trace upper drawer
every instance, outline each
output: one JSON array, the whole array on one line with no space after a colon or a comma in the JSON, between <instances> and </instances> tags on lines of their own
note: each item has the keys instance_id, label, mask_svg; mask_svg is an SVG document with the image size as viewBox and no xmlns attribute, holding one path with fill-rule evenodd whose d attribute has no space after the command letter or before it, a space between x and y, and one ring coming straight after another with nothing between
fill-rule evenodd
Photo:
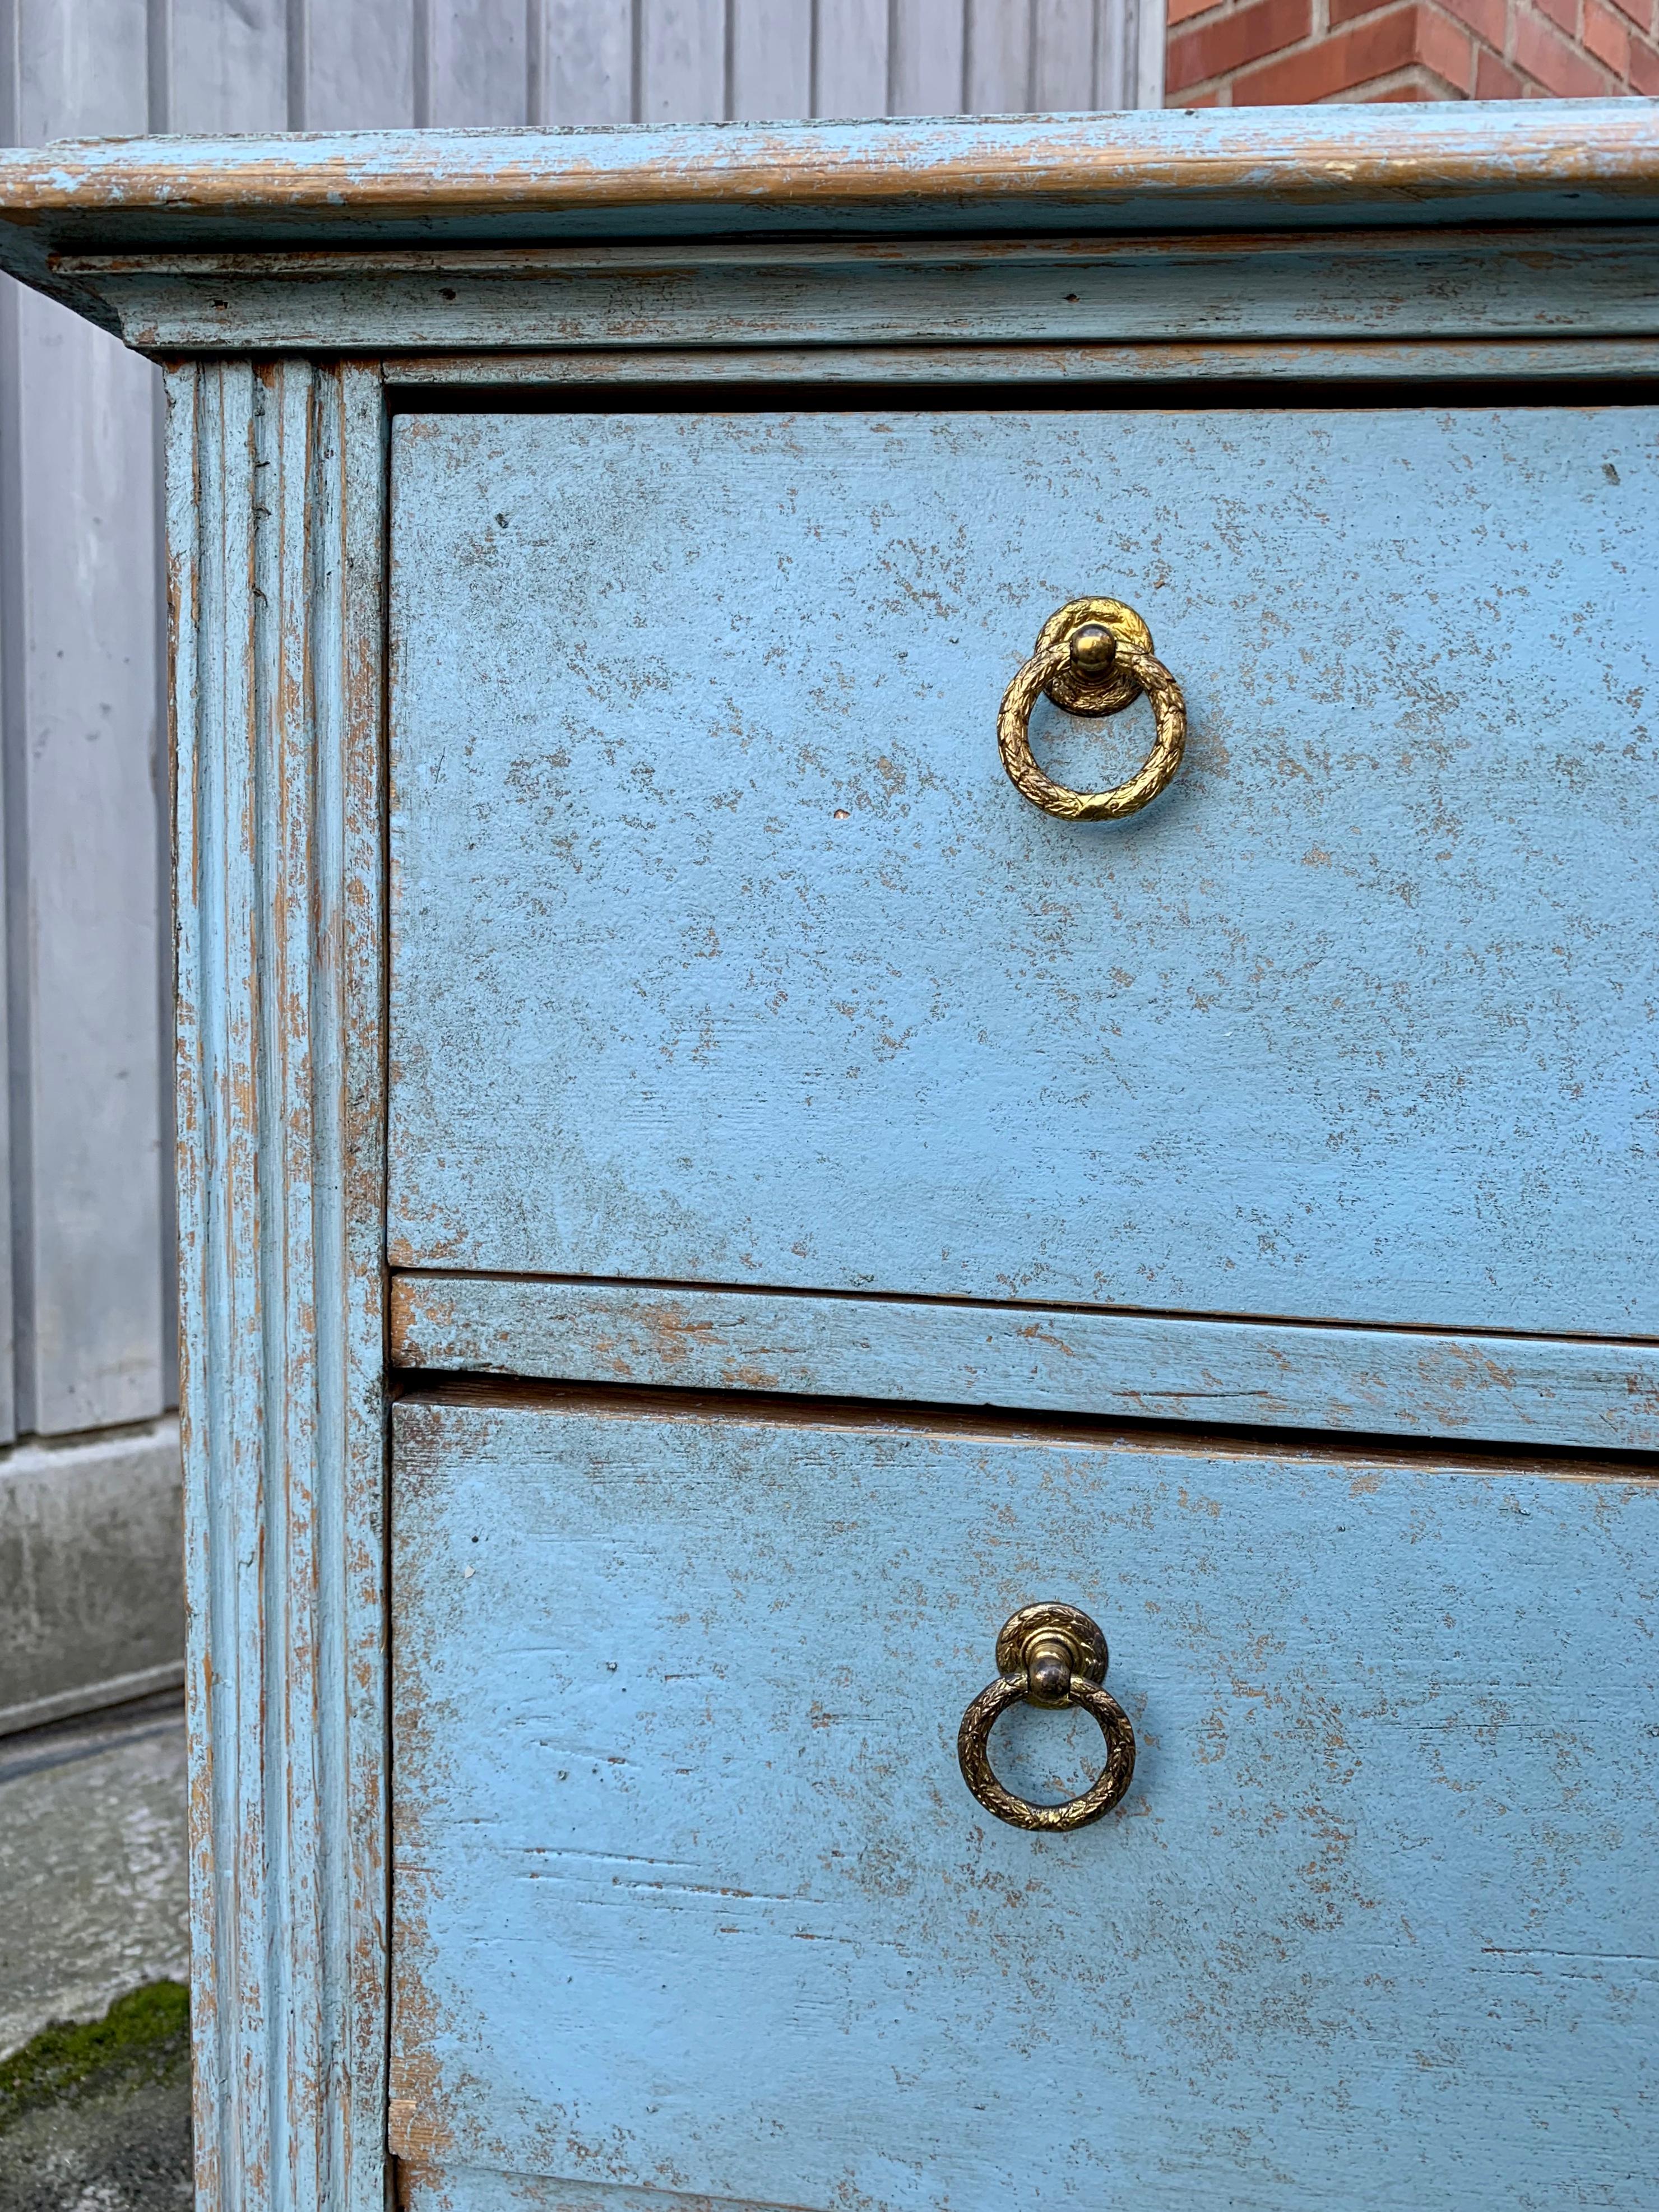
<instances>
[{"instance_id":1,"label":"upper drawer","mask_svg":"<svg viewBox=\"0 0 1659 2212\"><path fill-rule=\"evenodd\" d=\"M392 449L392 890L390 1249L393 1264L1113 1304L1183 1311L1625 1334L1651 1330L1659 1220L1655 1144L1659 409L445 416L401 417ZM1004 777L994 735L1000 696L1049 613L1081 592L1138 606L1186 696L1192 732L1182 773L1151 809L1121 824L1079 825L1039 813ZM1097 788L1128 773L1151 738L1145 701L1103 724L1037 710L1036 752L1063 782Z\"/></svg>"}]
</instances>

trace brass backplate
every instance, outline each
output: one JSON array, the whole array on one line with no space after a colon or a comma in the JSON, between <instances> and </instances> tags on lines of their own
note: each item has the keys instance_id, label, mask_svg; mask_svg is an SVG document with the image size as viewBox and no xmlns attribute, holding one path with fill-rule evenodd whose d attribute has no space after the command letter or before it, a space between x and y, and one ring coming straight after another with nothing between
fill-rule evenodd
<instances>
[{"instance_id":1,"label":"brass backplate","mask_svg":"<svg viewBox=\"0 0 1659 2212\"><path fill-rule=\"evenodd\" d=\"M1047 620L1036 641L1036 653L1064 642L1079 629L1087 624L1099 624L1109 629L1122 644L1150 656L1154 651L1151 629L1138 612L1123 603L1104 597L1085 597L1070 601ZM1139 694L1140 687L1132 676L1121 672L1109 674L1103 681L1092 681L1069 665L1045 686L1047 697L1068 712L1095 716L1115 714L1129 705Z\"/></svg>"},{"instance_id":2,"label":"brass backplate","mask_svg":"<svg viewBox=\"0 0 1659 2212\"><path fill-rule=\"evenodd\" d=\"M1109 1661L1106 1639L1097 1624L1081 1610L1060 1601L1041 1601L1020 1609L1004 1624L996 1643L996 1665L1000 1674L1013 1675L1022 1672L1026 1663L1025 1653L1032 1638L1044 1635L1061 1638L1074 1651L1073 1672L1097 1684L1103 1679Z\"/></svg>"}]
</instances>

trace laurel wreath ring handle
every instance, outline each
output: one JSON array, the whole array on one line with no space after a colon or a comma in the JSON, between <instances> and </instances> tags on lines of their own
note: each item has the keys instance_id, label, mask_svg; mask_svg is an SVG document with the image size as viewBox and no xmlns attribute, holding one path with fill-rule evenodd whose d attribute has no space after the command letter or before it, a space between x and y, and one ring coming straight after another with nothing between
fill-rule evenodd
<instances>
[{"instance_id":1,"label":"laurel wreath ring handle","mask_svg":"<svg viewBox=\"0 0 1659 2212\"><path fill-rule=\"evenodd\" d=\"M1141 811L1165 788L1181 765L1187 734L1185 701L1177 680L1152 653L1151 632L1135 611L1112 599L1085 598L1069 602L1045 623L1031 657L1023 664L1004 694L996 725L999 747L1007 776L1029 802L1054 817L1073 821L1117 821ZM1051 780L1036 763L1030 749L1028 726L1034 705L1045 694L1067 711L1092 717L1115 714L1143 693L1153 708L1156 736L1148 757L1132 777L1107 791L1076 792Z\"/></svg>"},{"instance_id":2,"label":"laurel wreath ring handle","mask_svg":"<svg viewBox=\"0 0 1659 2212\"><path fill-rule=\"evenodd\" d=\"M962 1717L957 1745L959 1765L967 1786L982 1807L1000 1820L1022 1830L1054 1832L1073 1831L1101 1818L1121 1800L1133 1776L1136 1750L1133 1727L1122 1706L1103 1686L1109 1658L1104 1636L1089 1615L1056 1601L1022 1607L1005 1624L997 1639L998 1678L974 1698ZM1087 1791L1060 1804L1038 1804L1015 1796L1000 1782L991 1766L988 1743L993 1725L1004 1711L1020 1701L1050 1709L1075 1705L1087 1711L1100 1727L1107 1748L1106 1764Z\"/></svg>"}]
</instances>

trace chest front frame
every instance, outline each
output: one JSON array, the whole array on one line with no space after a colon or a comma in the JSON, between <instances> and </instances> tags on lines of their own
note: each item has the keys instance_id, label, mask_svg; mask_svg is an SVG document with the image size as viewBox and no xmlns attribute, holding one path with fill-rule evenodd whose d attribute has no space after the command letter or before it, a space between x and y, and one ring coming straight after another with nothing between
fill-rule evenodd
<instances>
[{"instance_id":1,"label":"chest front frame","mask_svg":"<svg viewBox=\"0 0 1659 2212\"><path fill-rule=\"evenodd\" d=\"M168 550L177 811L179 1154L188 1570L198 2195L202 2203L249 2212L276 2205L382 2212L388 2185L386 2061L388 1978L386 1448L394 1371L384 1243L386 424L404 396L532 398L538 390L676 385L690 395L731 379L821 390L852 382L1097 383L1159 373L1221 380L1294 375L1334 388L1357 378L1487 380L1645 374L1659 368L1654 337L1560 328L1551 333L1242 341L938 346L921 335L878 349L750 344L729 352L581 345L532 358L459 351L393 360L331 353L174 356L168 367Z\"/></svg>"}]
</instances>

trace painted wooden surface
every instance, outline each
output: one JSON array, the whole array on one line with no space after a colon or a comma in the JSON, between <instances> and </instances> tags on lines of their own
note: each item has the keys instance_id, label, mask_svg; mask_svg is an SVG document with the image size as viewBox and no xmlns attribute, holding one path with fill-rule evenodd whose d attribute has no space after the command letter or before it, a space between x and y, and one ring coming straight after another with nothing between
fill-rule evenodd
<instances>
[{"instance_id":1,"label":"painted wooden surface","mask_svg":"<svg viewBox=\"0 0 1659 2212\"><path fill-rule=\"evenodd\" d=\"M191 1807L192 1990L198 2199L216 2212L384 2212L384 1737L381 972L383 426L380 381L371 368L222 362L171 371L167 491L180 921L179 1122Z\"/></svg>"},{"instance_id":2,"label":"painted wooden surface","mask_svg":"<svg viewBox=\"0 0 1659 2212\"><path fill-rule=\"evenodd\" d=\"M1610 1336L1654 1334L1651 814L1659 780L1651 709L1659 623L1659 413L1641 408L1528 410L400 416L392 445L392 915L389 1249L393 1266L1122 1305L1166 1311ZM1023 803L1001 773L993 737L997 702L1048 613L1081 590L1142 606L1189 704L1188 763L1162 802L1118 830L1060 823ZM1144 706L1109 726L1048 726L1039 749L1073 784L1127 775L1146 747Z\"/></svg>"},{"instance_id":3,"label":"painted wooden surface","mask_svg":"<svg viewBox=\"0 0 1659 2212\"><path fill-rule=\"evenodd\" d=\"M0 264L49 289L59 252L246 250L284 246L545 243L550 239L817 233L1004 234L1364 228L1380 222L1653 221L1659 207L1659 120L1645 100L1261 110L560 134L371 132L317 137L302 145L268 139L85 143L0 156Z\"/></svg>"},{"instance_id":4,"label":"painted wooden surface","mask_svg":"<svg viewBox=\"0 0 1659 2212\"><path fill-rule=\"evenodd\" d=\"M392 2146L436 2178L416 2203L469 2212L516 2200L465 2168L570 2177L577 2205L599 2184L798 2208L1070 2206L1411 2207L1411 2212L1641 2211L1659 2191L1659 2002L1649 1866L1659 1839L1650 1767L1659 1716L1654 1484L1395 1462L921 1426L791 1424L408 1401L396 1408L393 1474L395 1949ZM1072 1836L1033 1838L982 1814L957 1776L954 1735L1006 1613L1039 1595L1065 1595L1101 1620L1140 1757L1120 1812ZM1086 1737L1030 1714L1011 1717L997 1753L1012 1787L1069 1795Z\"/></svg>"},{"instance_id":5,"label":"painted wooden surface","mask_svg":"<svg viewBox=\"0 0 1659 2212\"><path fill-rule=\"evenodd\" d=\"M390 1304L392 1361L408 1369L704 1390L744 1389L851 1398L1024 1407L1059 1413L1635 1451L1659 1449L1659 1346L1520 1337L1432 1335L1405 1330L1345 1330L1023 1307L563 1283L458 1275L394 1277Z\"/></svg>"},{"instance_id":6,"label":"painted wooden surface","mask_svg":"<svg viewBox=\"0 0 1659 2212\"><path fill-rule=\"evenodd\" d=\"M495 97L475 99L471 113L441 112L434 102L419 119L436 124L503 121L516 97L527 121L575 125L823 116L938 115L1161 106L1164 9L1129 0L1068 0L1038 7L1030 0L644 0L635 11L615 0L532 0L530 8L495 6L496 35L482 38L471 25L491 11L450 4L436 18L495 58Z\"/></svg>"},{"instance_id":7,"label":"painted wooden surface","mask_svg":"<svg viewBox=\"0 0 1659 2212\"><path fill-rule=\"evenodd\" d=\"M56 304L8 285L0 305L0 588L6 767L6 924L10 975L9 1037L10 1252L0 1328L0 1396L16 1402L0 1431L62 1434L154 1418L173 1397L164 1049L163 755L149 369ZM88 1L16 8L0 49L0 135L11 140L146 129L143 8Z\"/></svg>"},{"instance_id":8,"label":"painted wooden surface","mask_svg":"<svg viewBox=\"0 0 1659 2212\"><path fill-rule=\"evenodd\" d=\"M893 6L818 0L642 0L637 12L615 0L21 0L25 37L84 70L106 41L110 78L124 74L127 97L150 112L153 129L257 132L409 127L462 128L671 123L796 117L1077 110L1162 106L1164 12L1123 0L1071 0L1035 8L1030 0L898 0Z\"/></svg>"},{"instance_id":9,"label":"painted wooden surface","mask_svg":"<svg viewBox=\"0 0 1659 2212\"><path fill-rule=\"evenodd\" d=\"M604 246L454 252L191 257L134 264L129 256L63 257L58 276L94 293L130 343L156 352L235 343L273 349L538 347L767 344L1287 339L1471 337L1650 337L1659 324L1659 229L1637 225L1576 232L1381 232L1340 239L1047 241L1011 254L1006 241Z\"/></svg>"},{"instance_id":10,"label":"painted wooden surface","mask_svg":"<svg viewBox=\"0 0 1659 2212\"><path fill-rule=\"evenodd\" d=\"M1051 345L767 348L730 350L652 349L636 355L596 349L520 354L439 353L392 357L386 368L399 398L424 389L465 385L562 392L575 384L606 389L638 384L718 386L737 383L836 386L877 383L890 386L1099 382L1164 387L1155 395L1168 401L1168 386L1253 380L1281 386L1287 379L1338 386L1358 380L1477 381L1650 376L1659 370L1659 339L1455 339L1417 343L1391 340L1333 341L1280 344L1257 342L1151 343L1082 346Z\"/></svg>"},{"instance_id":11,"label":"painted wooden surface","mask_svg":"<svg viewBox=\"0 0 1659 2212\"><path fill-rule=\"evenodd\" d=\"M15 696L18 869L12 905L12 953L20 1017L12 1029L15 1247L22 1262L16 1355L19 1428L59 1434L152 1417L172 1399L172 1378L162 1178L171 1170L162 1129L161 781L151 428L146 369L109 342L88 343L63 308L28 297L17 302L19 440L13 546L20 665Z\"/></svg>"}]
</instances>

